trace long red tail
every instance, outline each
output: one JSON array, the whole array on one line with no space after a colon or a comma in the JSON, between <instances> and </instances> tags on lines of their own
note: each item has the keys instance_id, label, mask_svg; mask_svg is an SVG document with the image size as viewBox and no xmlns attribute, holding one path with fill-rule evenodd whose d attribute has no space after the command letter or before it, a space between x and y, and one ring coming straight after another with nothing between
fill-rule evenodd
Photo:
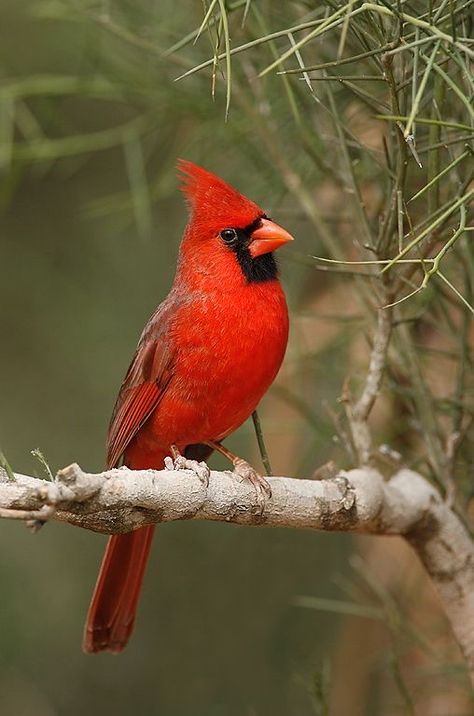
<instances>
[{"instance_id":1,"label":"long red tail","mask_svg":"<svg viewBox=\"0 0 474 716\"><path fill-rule=\"evenodd\" d=\"M139 596L155 526L151 525L126 534L110 536L89 610L84 633L83 650L88 653L107 651L118 653L124 649L133 629Z\"/></svg>"},{"instance_id":2,"label":"long red tail","mask_svg":"<svg viewBox=\"0 0 474 716\"><path fill-rule=\"evenodd\" d=\"M109 538L86 621L83 642L83 650L87 653L96 653L103 651L118 653L124 649L133 630L140 592L155 527L151 525L126 534L114 535ZM165 454L155 453L151 456L138 451L133 453L134 445L127 449L124 462L129 467L133 469L161 468ZM191 445L186 448L184 456L198 461L207 459L212 452L212 448L204 445Z\"/></svg>"}]
</instances>

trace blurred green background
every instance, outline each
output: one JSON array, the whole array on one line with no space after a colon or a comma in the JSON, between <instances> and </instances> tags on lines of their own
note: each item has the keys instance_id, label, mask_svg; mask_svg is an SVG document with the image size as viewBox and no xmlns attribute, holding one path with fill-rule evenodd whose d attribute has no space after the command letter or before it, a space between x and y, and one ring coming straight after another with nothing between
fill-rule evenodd
<instances>
[{"instance_id":1,"label":"blurred green background","mask_svg":"<svg viewBox=\"0 0 474 716\"><path fill-rule=\"evenodd\" d=\"M290 347L282 375L262 404L261 415L275 473L305 475L330 458L342 459L324 403L336 407L347 365L347 347L361 327L346 298L338 302L341 277L321 274L297 261L297 255L321 252L324 241L289 194L284 175L296 167L300 178L309 176L308 160L292 143L295 116L279 78L269 80L277 141L252 115L267 99L245 94L252 68L243 62L235 83L229 123L224 122L225 88L221 80L212 102L210 73L174 83L178 73L213 54L207 38L166 58L161 53L199 26L203 16L201 3L2 0L0 31L0 337L0 443L15 471L42 476L42 468L29 452L39 446L54 471L74 461L90 471L103 469L105 432L115 396L144 322L171 285L179 241L187 217L174 172L177 157L189 158L218 173L256 201L298 238L293 258L289 249L280 261L293 318ZM58 524L49 524L34 538L21 524L0 523L2 592L0 612L0 713L21 716L77 716L82 713L151 716L264 716L325 714L330 692L334 714L411 714L398 680L399 656L416 647L414 639L375 620L338 616L334 599L358 598L380 606L385 594L365 583L360 562L348 562L355 547L351 536L192 523L167 524L159 527L147 575L136 631L128 648L121 656L84 656L79 649L84 619L106 538ZM324 192L324 165L318 169L322 192L312 195L330 233L337 230L341 242L351 244L351 230ZM407 551L391 543L394 571L407 574L400 599L408 603L424 583ZM229 446L259 465L251 423L229 440ZM285 27L285 9L260 5L255 27ZM308 610L294 605L298 594L328 599L327 609ZM359 694L350 693L355 662L363 665ZM233 25L236 43L247 37L241 25L244 2ZM445 619L433 608L434 629L445 636ZM339 310L345 316L335 332L332 317ZM372 540L365 540L361 549L370 561Z\"/></svg>"}]
</instances>

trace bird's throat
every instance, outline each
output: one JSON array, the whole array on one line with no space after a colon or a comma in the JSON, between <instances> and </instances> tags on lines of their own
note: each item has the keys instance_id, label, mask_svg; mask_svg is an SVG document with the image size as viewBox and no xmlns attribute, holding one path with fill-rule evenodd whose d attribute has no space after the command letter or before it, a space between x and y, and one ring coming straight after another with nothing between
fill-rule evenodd
<instances>
[{"instance_id":1,"label":"bird's throat","mask_svg":"<svg viewBox=\"0 0 474 716\"><path fill-rule=\"evenodd\" d=\"M264 254L253 258L250 253L247 247L236 246L235 251L236 257L240 267L248 283L258 283L270 281L277 279L279 274L277 262L273 253Z\"/></svg>"}]
</instances>

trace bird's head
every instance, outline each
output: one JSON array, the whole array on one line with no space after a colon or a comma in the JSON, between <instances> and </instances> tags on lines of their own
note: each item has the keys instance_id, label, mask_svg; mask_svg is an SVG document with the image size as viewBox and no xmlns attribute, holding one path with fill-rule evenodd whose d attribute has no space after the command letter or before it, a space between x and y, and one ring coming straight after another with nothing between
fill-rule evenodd
<instances>
[{"instance_id":1,"label":"bird's head","mask_svg":"<svg viewBox=\"0 0 474 716\"><path fill-rule=\"evenodd\" d=\"M188 161L182 160L177 165L183 177L182 188L189 206L191 215L183 245L187 254L197 249L200 255L207 255L212 265L220 258L228 260L233 254L248 282L265 281L277 278L277 267L272 252L293 239L287 231L269 219L259 206L244 196L220 178L203 168Z\"/></svg>"}]
</instances>

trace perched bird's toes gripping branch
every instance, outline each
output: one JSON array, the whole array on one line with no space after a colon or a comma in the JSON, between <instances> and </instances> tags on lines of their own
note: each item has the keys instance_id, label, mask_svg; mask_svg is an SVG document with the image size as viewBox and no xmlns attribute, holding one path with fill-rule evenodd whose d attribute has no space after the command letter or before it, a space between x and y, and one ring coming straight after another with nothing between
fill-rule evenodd
<instances>
[{"instance_id":1,"label":"perched bird's toes gripping branch","mask_svg":"<svg viewBox=\"0 0 474 716\"><path fill-rule=\"evenodd\" d=\"M272 492L270 485L266 479L259 473L245 460L232 452L220 443L209 440L206 444L211 448L224 456L233 464L234 470L234 474L244 481L248 481L254 488L258 505L256 514L262 515L265 508L267 498L271 498Z\"/></svg>"},{"instance_id":2,"label":"perched bird's toes gripping branch","mask_svg":"<svg viewBox=\"0 0 474 716\"><path fill-rule=\"evenodd\" d=\"M248 462L241 458L236 458L233 463L234 465L234 474L241 478L242 480L247 481L252 485L255 491L256 498L258 505L257 514L263 515L267 500L272 497L272 490L269 482L252 467Z\"/></svg>"},{"instance_id":3,"label":"perched bird's toes gripping branch","mask_svg":"<svg viewBox=\"0 0 474 716\"><path fill-rule=\"evenodd\" d=\"M164 459L164 464L166 469L170 471L181 470L189 470L196 474L203 484L208 488L210 471L208 466L204 461L200 461L189 459L182 455L173 444L170 448L173 457L167 456Z\"/></svg>"}]
</instances>

